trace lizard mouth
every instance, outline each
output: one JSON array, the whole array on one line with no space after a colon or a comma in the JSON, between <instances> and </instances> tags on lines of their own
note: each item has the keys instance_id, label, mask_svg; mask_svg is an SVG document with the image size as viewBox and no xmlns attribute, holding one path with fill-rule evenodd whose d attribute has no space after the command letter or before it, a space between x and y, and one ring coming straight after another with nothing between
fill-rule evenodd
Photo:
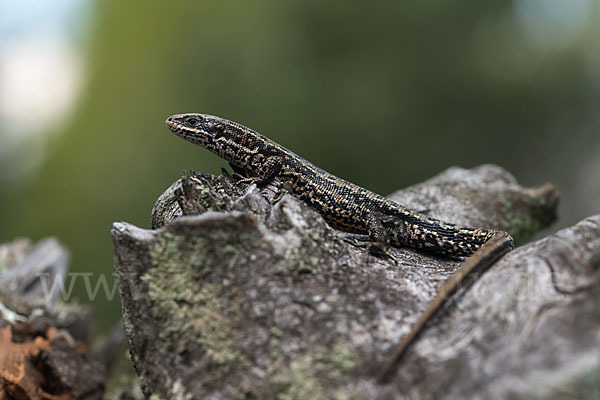
<instances>
[{"instance_id":1,"label":"lizard mouth","mask_svg":"<svg viewBox=\"0 0 600 400\"><path fill-rule=\"evenodd\" d=\"M178 127L178 123L171 117L168 117L166 121L166 125L172 130L176 129Z\"/></svg>"},{"instance_id":2,"label":"lizard mouth","mask_svg":"<svg viewBox=\"0 0 600 400\"><path fill-rule=\"evenodd\" d=\"M165 121L167 126L173 133L178 134L182 132L183 130L183 124L173 119L173 117L170 117Z\"/></svg>"}]
</instances>

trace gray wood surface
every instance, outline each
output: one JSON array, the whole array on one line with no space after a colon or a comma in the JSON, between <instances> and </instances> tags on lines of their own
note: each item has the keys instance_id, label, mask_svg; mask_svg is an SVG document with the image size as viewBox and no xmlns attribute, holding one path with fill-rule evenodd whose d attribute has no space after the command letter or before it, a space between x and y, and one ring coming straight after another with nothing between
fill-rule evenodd
<instances>
[{"instance_id":1,"label":"gray wood surface","mask_svg":"<svg viewBox=\"0 0 600 400\"><path fill-rule=\"evenodd\" d=\"M591 217L574 226L528 244L522 243L554 220L558 196L554 187L548 184L533 188L521 188L510 174L496 166L486 165L470 170L452 168L426 182L392 194L392 200L450 222L508 230L521 246L503 258L473 285L458 295L408 352L391 384L380 385L374 380L391 349L410 328L443 283L455 271L460 261L431 255L408 249L391 249L398 262L371 256L328 226L318 214L274 185L260 190L253 186L238 185L227 176L193 175L173 184L158 201L152 215L154 230L145 230L126 223L115 223L112 232L116 256L116 270L132 357L146 394L156 393L162 397L319 399L374 398L567 398L600 392L600 286L600 216Z\"/></svg>"}]
</instances>

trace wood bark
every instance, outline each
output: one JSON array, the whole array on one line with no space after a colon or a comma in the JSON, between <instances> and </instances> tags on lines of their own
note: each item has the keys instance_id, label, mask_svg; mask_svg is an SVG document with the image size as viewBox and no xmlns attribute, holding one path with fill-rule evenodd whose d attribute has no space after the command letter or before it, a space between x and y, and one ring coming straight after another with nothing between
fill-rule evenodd
<instances>
[{"instance_id":1,"label":"wood bark","mask_svg":"<svg viewBox=\"0 0 600 400\"><path fill-rule=\"evenodd\" d=\"M391 249L398 262L372 256L333 229L315 212L274 184L262 189L237 183L231 177L192 174L173 184L159 199L152 214L153 230L142 229L127 223L115 223L112 232L116 257L116 269L130 351L145 393L168 398L275 398L279 399L464 398L559 398L600 392L600 285L600 216L593 216L574 226L526 244L527 239L554 221L558 196L552 184L531 188L520 187L509 173L490 164L470 170L452 168L421 184L391 194L392 200L450 222L506 230L514 236L519 247L504 257L475 283L457 295L412 347L389 385L380 385L375 379L394 345L405 335L446 279L454 273L460 261L406 249Z\"/></svg>"}]
</instances>

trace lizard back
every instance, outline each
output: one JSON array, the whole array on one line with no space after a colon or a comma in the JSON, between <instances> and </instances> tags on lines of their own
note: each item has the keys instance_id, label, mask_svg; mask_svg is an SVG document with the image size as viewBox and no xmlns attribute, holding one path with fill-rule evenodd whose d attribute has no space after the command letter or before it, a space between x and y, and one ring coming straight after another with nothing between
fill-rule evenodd
<instances>
[{"instance_id":1,"label":"lizard back","mask_svg":"<svg viewBox=\"0 0 600 400\"><path fill-rule=\"evenodd\" d=\"M445 222L410 210L384 197L325 171L261 134L238 123L214 116L203 114L192 113L172 115L166 122L171 131L186 140L206 148L229 162L235 170L243 172L246 176L259 177L265 174L267 168L275 159L278 169L273 177L286 185L294 196L303 201L321 214L332 227L345 231L373 235L373 220L375 215L389 220L386 241L395 246L408 246L450 256L468 256L494 235L496 231L485 229L467 227Z\"/></svg>"}]
</instances>

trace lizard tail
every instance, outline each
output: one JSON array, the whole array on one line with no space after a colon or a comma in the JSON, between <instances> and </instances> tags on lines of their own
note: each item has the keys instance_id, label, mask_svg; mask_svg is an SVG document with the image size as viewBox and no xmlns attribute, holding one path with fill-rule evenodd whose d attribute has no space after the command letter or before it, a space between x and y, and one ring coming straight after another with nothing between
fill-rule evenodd
<instances>
[{"instance_id":1,"label":"lizard tail","mask_svg":"<svg viewBox=\"0 0 600 400\"><path fill-rule=\"evenodd\" d=\"M408 348L419 336L425 329L428 323L435 314L441 310L448 300L462 288L466 286L474 280L479 274L484 272L496 262L501 257L514 248L514 243L512 237L506 232L498 231L486 242L470 257L463 262L455 274L446 282L427 308L421 315L410 331L394 348L378 379L379 383L389 383Z\"/></svg>"}]
</instances>

